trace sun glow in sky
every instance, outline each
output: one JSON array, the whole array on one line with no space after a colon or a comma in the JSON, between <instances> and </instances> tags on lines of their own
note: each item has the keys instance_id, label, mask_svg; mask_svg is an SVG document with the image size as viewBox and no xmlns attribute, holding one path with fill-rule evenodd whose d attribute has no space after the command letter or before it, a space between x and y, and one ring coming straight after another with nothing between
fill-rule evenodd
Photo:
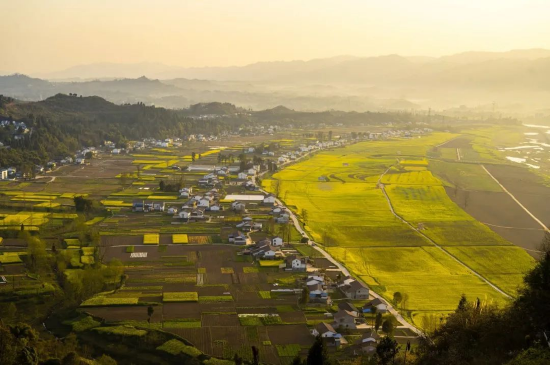
<instances>
[{"instance_id":1,"label":"sun glow in sky","mask_svg":"<svg viewBox=\"0 0 550 365\"><path fill-rule=\"evenodd\" d=\"M141 62L157 62L178 66L218 66L241 65L261 61L308 59L341 55L372 56L389 54L438 56L466 51L500 51L530 48L550 48L550 0L415 0L207 0L0 0L0 13L3 19L0 23L2 56L0 60L0 71L21 72L48 72L80 64L100 62L136 63Z\"/></svg>"}]
</instances>

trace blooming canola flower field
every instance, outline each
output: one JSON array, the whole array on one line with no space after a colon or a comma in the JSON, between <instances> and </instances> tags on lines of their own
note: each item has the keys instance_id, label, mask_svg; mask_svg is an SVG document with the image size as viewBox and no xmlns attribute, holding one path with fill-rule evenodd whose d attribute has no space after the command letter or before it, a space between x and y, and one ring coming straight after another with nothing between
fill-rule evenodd
<instances>
[{"instance_id":1,"label":"blooming canola flower field","mask_svg":"<svg viewBox=\"0 0 550 365\"><path fill-rule=\"evenodd\" d=\"M471 272L473 270L512 297L522 282L522 275L532 267L534 261L523 249L513 245L467 214L448 197L442 182L430 170L430 163L426 158L428 151L456 136L448 133L435 133L421 138L363 142L330 151L323 151L308 159L288 167L263 181L264 188L276 194L305 221L305 228L315 241L323 245L326 250L374 290L390 301L396 291L407 294L408 300L403 305L405 314L417 324L420 316L429 313L445 313L455 309L461 295L503 304L509 299ZM383 184L387 197L379 183ZM400 217L411 224L403 222Z\"/></svg>"}]
</instances>

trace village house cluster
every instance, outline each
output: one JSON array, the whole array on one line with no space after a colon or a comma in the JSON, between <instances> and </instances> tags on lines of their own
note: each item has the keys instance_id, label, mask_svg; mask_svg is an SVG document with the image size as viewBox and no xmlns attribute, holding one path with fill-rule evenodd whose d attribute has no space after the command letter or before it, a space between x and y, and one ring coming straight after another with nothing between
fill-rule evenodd
<instances>
[{"instance_id":1,"label":"village house cluster","mask_svg":"<svg viewBox=\"0 0 550 365\"><path fill-rule=\"evenodd\" d=\"M380 336L372 326L366 323L364 315L379 313L383 315L389 312L387 306L381 299L371 297L369 288L362 283L350 277L339 280L332 280L322 273L315 272L304 278L304 290L306 287L309 294L309 301L311 305L332 306L334 303L329 294L337 291L346 298L337 301L337 309L336 313L326 312L325 316L327 320L319 323L310 331L313 336L321 336L328 346L338 347L350 345L359 352L369 355L374 355ZM361 338L351 345L345 338L344 333L348 330L360 330ZM358 307L352 302L365 301L362 306Z\"/></svg>"}]
</instances>

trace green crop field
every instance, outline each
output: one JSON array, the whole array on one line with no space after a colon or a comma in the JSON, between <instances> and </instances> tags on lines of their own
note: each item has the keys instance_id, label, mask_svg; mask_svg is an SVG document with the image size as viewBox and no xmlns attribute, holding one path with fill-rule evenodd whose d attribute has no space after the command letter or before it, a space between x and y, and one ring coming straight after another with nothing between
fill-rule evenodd
<instances>
[{"instance_id":1,"label":"green crop field","mask_svg":"<svg viewBox=\"0 0 550 365\"><path fill-rule=\"evenodd\" d=\"M166 342L156 349L169 353L173 355L178 355L179 353L183 353L193 357L199 356L202 354L199 350L194 347L186 345L177 339L173 339Z\"/></svg>"},{"instance_id":2,"label":"green crop field","mask_svg":"<svg viewBox=\"0 0 550 365\"><path fill-rule=\"evenodd\" d=\"M361 277L370 287L390 300L396 291L407 294L408 298L405 309L411 311L444 313L455 309L461 294L503 304L508 300L469 270L475 270L494 284L511 295L522 282L521 277L533 264L531 257L522 250L512 245L458 207L447 195L444 186L453 186L450 181L458 182L461 187L498 192L498 186L483 174L480 166L469 164L434 162L425 158L439 145L456 136L451 134L436 133L430 136L408 140L394 140L358 143L344 148L321 152L311 158L288 167L263 181L264 188L276 194L302 218L305 229L337 259L342 262L356 275ZM382 182L394 211L410 223L414 229L400 220L392 213L384 192L377 183ZM444 249L439 249L422 234L430 238ZM457 258L465 264L457 263L452 256Z\"/></svg>"},{"instance_id":3,"label":"green crop field","mask_svg":"<svg viewBox=\"0 0 550 365\"><path fill-rule=\"evenodd\" d=\"M198 293L196 292L164 292L163 295L163 302L197 302L198 300Z\"/></svg>"},{"instance_id":4,"label":"green crop field","mask_svg":"<svg viewBox=\"0 0 550 365\"><path fill-rule=\"evenodd\" d=\"M473 164L453 163L439 161L430 161L430 170L439 178L440 178L445 186L454 187L467 190L486 191L500 192L502 190L496 182L483 170L481 166Z\"/></svg>"},{"instance_id":5,"label":"green crop field","mask_svg":"<svg viewBox=\"0 0 550 365\"><path fill-rule=\"evenodd\" d=\"M447 311L455 309L461 294L465 293L470 297L488 298L502 303L505 298L436 247L397 247L395 248L329 248L328 251L338 260L345 263L349 270L356 275L361 277L369 286L391 301L394 292L399 291L407 294L409 299L405 309L413 311Z\"/></svg>"},{"instance_id":6,"label":"green crop field","mask_svg":"<svg viewBox=\"0 0 550 365\"><path fill-rule=\"evenodd\" d=\"M137 305L139 298L135 297L117 298L113 298L100 295L91 298L85 301L81 305L81 307L102 306L116 306L133 305Z\"/></svg>"},{"instance_id":7,"label":"green crop field","mask_svg":"<svg viewBox=\"0 0 550 365\"><path fill-rule=\"evenodd\" d=\"M131 326L115 326L111 327L97 327L92 329L102 334L110 334L124 336L130 336L141 337L147 334L146 330L137 329Z\"/></svg>"},{"instance_id":8,"label":"green crop field","mask_svg":"<svg viewBox=\"0 0 550 365\"><path fill-rule=\"evenodd\" d=\"M447 247L446 249L456 257L465 262L473 269L484 276L501 289L512 295L514 295L518 287L521 283L525 273L534 266L534 259L530 256L525 254L524 250L516 246L483 247L479 246L477 247Z\"/></svg>"}]
</instances>

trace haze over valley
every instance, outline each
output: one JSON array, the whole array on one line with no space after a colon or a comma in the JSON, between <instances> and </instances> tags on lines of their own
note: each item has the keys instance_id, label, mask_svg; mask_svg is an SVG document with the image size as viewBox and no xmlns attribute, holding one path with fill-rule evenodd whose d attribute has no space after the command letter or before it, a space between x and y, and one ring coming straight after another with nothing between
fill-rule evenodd
<instances>
[{"instance_id":1,"label":"haze over valley","mask_svg":"<svg viewBox=\"0 0 550 365\"><path fill-rule=\"evenodd\" d=\"M141 63L131 64L101 63L76 66L63 70L46 74L5 76L0 78L0 92L24 100L41 100L57 93L75 93L87 96L98 95L116 103L132 103L138 101L170 108L183 108L196 103L218 101L256 110L267 109L280 105L293 109L307 111L321 111L331 109L350 111L384 110L403 111L434 109L439 110L467 109L480 112L497 112L509 115L532 115L538 113L548 114L547 102L550 93L550 58L550 50L530 49L505 52L468 52L442 57L408 57L397 55L373 57L360 57L344 56L306 61L274 62L262 62L240 67L215 67L189 68L173 67L158 63Z\"/></svg>"},{"instance_id":2,"label":"haze over valley","mask_svg":"<svg viewBox=\"0 0 550 365\"><path fill-rule=\"evenodd\" d=\"M165 0L0 1L0 166L0 365L550 365L550 5L547 0L337 0L219 0L197 1Z\"/></svg>"}]
</instances>

